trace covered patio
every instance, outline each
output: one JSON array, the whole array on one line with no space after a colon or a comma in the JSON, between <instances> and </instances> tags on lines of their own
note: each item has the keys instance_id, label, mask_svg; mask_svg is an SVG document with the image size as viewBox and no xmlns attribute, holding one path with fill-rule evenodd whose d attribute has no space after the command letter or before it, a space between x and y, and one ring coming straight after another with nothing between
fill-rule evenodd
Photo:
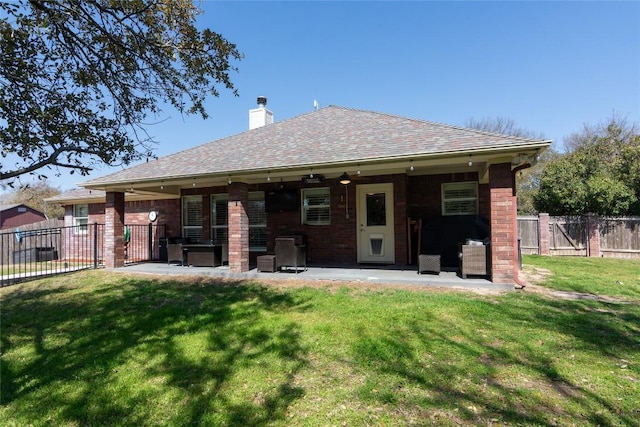
<instances>
[{"instance_id":1,"label":"covered patio","mask_svg":"<svg viewBox=\"0 0 640 427\"><path fill-rule=\"evenodd\" d=\"M228 265L216 267L191 267L158 263L139 263L111 270L122 273L136 273L145 274L228 278L252 280L252 279L270 281L274 280L283 281L295 280L300 281L323 281L388 285L409 285L419 287L446 288L474 291L480 290L502 292L515 290L514 284L504 283L494 283L483 277L469 277L464 279L459 276L456 271L443 271L438 274L417 274L416 266L391 265L383 266L366 266L360 265L338 266L308 266L306 270L296 273L292 271L285 271L273 273L261 272L254 267L245 272L238 273L231 271Z\"/></svg>"}]
</instances>

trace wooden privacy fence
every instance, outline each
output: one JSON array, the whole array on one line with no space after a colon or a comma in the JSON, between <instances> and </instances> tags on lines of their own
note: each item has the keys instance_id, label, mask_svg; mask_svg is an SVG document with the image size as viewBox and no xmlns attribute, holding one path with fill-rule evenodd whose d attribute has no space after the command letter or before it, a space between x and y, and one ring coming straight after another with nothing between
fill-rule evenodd
<instances>
[{"instance_id":1,"label":"wooden privacy fence","mask_svg":"<svg viewBox=\"0 0 640 427\"><path fill-rule=\"evenodd\" d=\"M21 226L15 229L2 230L0 233L2 235L0 249L0 262L5 265L13 263L13 259L17 257L19 259L23 253L32 248L55 248L56 251L60 251L63 246L61 229L64 225L64 221L56 219L48 219L48 220Z\"/></svg>"},{"instance_id":2,"label":"wooden privacy fence","mask_svg":"<svg viewBox=\"0 0 640 427\"><path fill-rule=\"evenodd\" d=\"M593 215L583 216L550 216L544 213L537 216L518 216L518 235L522 254L533 254L563 256L571 255L577 256L628 258L635 258L640 259L640 217L601 217Z\"/></svg>"}]
</instances>

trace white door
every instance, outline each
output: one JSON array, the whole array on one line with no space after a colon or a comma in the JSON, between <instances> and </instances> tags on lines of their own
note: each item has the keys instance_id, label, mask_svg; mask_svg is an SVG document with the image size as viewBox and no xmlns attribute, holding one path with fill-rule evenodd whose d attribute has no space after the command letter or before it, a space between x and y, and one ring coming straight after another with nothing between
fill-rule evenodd
<instances>
[{"instance_id":1,"label":"white door","mask_svg":"<svg viewBox=\"0 0 640 427\"><path fill-rule=\"evenodd\" d=\"M393 185L389 183L383 184L366 184L357 186L357 199L358 253L358 262L367 263L395 263Z\"/></svg>"}]
</instances>

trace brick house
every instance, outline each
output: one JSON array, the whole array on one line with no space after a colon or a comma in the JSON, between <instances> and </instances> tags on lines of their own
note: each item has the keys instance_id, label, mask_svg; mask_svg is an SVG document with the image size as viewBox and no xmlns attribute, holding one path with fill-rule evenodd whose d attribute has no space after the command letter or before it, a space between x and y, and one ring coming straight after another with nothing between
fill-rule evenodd
<instances>
[{"instance_id":1,"label":"brick house","mask_svg":"<svg viewBox=\"0 0 640 427\"><path fill-rule=\"evenodd\" d=\"M273 253L276 236L298 234L306 237L308 262L320 265L389 264L412 264L417 252L442 253L444 266L454 267L456 246L466 238L484 238L490 245L490 277L494 282L512 283L517 281L517 261L516 172L532 164L552 142L497 134L381 113L331 106L275 123L273 113L266 108L266 99L260 97L257 108L250 110L248 131L198 146L83 183L84 190L65 193L53 199L65 205L68 225L87 220L105 223L105 263L108 268L124 265L122 238L125 224L148 223L148 212L155 212L157 222L166 224L167 235L228 242L228 259L230 272L247 272L259 254Z\"/></svg>"},{"instance_id":2,"label":"brick house","mask_svg":"<svg viewBox=\"0 0 640 427\"><path fill-rule=\"evenodd\" d=\"M24 204L12 204L8 205L0 205L0 230L5 230L14 229L21 226L38 222L43 221L47 219L46 215L42 212Z\"/></svg>"}]
</instances>

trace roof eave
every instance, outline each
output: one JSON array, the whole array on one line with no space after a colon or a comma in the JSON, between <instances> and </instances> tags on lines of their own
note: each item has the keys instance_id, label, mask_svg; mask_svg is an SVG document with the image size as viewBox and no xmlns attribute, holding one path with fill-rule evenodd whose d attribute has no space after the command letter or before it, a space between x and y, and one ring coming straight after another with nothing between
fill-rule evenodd
<instances>
[{"instance_id":1,"label":"roof eave","mask_svg":"<svg viewBox=\"0 0 640 427\"><path fill-rule=\"evenodd\" d=\"M431 153L416 153L393 156L348 159L338 162L321 162L298 164L288 166L266 167L237 170L217 171L195 174L185 174L148 178L136 180L104 180L96 179L80 184L82 188L109 191L122 191L133 188L155 186L159 188L166 186L178 186L184 188L191 186L203 186L206 182L210 186L225 185L229 179L237 181L252 177L262 182L268 177L281 179L307 174L313 169L316 173L337 174L344 172L344 168L365 168L369 167L394 170L401 171L403 162L424 162L423 166L428 166L429 161L459 163L459 158L466 158L470 155L487 157L504 156L535 152L540 153L551 145L552 140L532 140L514 144L503 144L487 147L479 147L464 149L456 149ZM169 198L173 193L166 192Z\"/></svg>"}]
</instances>

